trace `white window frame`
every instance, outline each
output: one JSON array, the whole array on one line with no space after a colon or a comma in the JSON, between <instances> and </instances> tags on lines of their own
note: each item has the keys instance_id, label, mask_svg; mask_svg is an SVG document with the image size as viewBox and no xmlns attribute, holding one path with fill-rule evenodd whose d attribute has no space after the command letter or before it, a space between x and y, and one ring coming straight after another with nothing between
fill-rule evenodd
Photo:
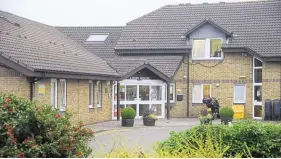
<instances>
[{"instance_id":1,"label":"white window frame","mask_svg":"<svg viewBox=\"0 0 281 159\"><path fill-rule=\"evenodd\" d=\"M60 100L61 104L60 102L60 111L66 111L67 99L67 81L64 79L60 79L60 93L61 93ZM62 91L62 87L61 86L62 86L61 82L64 82L64 88L65 86L64 93L63 92ZM63 93L64 94L64 97L63 99Z\"/></svg>"},{"instance_id":2,"label":"white window frame","mask_svg":"<svg viewBox=\"0 0 281 159\"><path fill-rule=\"evenodd\" d=\"M57 85L58 87L57 83L57 79L51 79L51 104L52 106L53 104L54 108L58 108L57 95L58 97ZM52 84L53 83L56 85L52 86ZM53 102L54 100L54 104ZM54 98L56 99L53 99Z\"/></svg>"},{"instance_id":3,"label":"white window frame","mask_svg":"<svg viewBox=\"0 0 281 159\"><path fill-rule=\"evenodd\" d=\"M170 100L170 103L175 103L176 94L175 96L176 91L175 87L175 83L170 83L170 87L173 86L173 91L172 89L173 95L173 100ZM167 103L167 86L165 83L165 97L164 100L165 98L165 103Z\"/></svg>"},{"instance_id":4,"label":"white window frame","mask_svg":"<svg viewBox=\"0 0 281 159\"><path fill-rule=\"evenodd\" d=\"M240 104L245 104L246 102L246 84L234 84L234 88L233 86L234 90L233 88L234 94L233 99L233 103ZM235 101L235 97L236 93L235 92L235 87L238 86L244 86L244 100L239 101Z\"/></svg>"},{"instance_id":5,"label":"white window frame","mask_svg":"<svg viewBox=\"0 0 281 159\"><path fill-rule=\"evenodd\" d=\"M210 97L212 97L211 93L212 93L211 89L212 91L212 85L210 84L193 84L192 89L192 103L203 103L202 99L203 101L203 91L204 85L209 85L210 87ZM200 91L201 89L200 96L200 100L202 101L194 101L194 94L195 96L194 91L194 85L200 85Z\"/></svg>"},{"instance_id":6,"label":"white window frame","mask_svg":"<svg viewBox=\"0 0 281 159\"><path fill-rule=\"evenodd\" d=\"M223 52L221 50L221 57L210 57L210 41L214 39L214 40L218 39L216 40L221 40L222 44L223 44L223 39L221 38L204 38L206 39L202 38L203 39L199 38L201 39L193 39L192 42L192 60L222 60L224 56ZM197 40L205 40L205 54L204 58L202 58L194 57L194 41Z\"/></svg>"},{"instance_id":7,"label":"white window frame","mask_svg":"<svg viewBox=\"0 0 281 159\"><path fill-rule=\"evenodd\" d=\"M97 81L97 107L102 107L102 82L101 81Z\"/></svg>"},{"instance_id":8,"label":"white window frame","mask_svg":"<svg viewBox=\"0 0 281 159\"><path fill-rule=\"evenodd\" d=\"M89 106L87 107L91 108L94 108L94 82L91 80L89 80L89 87L90 85L89 90Z\"/></svg>"}]
</instances>

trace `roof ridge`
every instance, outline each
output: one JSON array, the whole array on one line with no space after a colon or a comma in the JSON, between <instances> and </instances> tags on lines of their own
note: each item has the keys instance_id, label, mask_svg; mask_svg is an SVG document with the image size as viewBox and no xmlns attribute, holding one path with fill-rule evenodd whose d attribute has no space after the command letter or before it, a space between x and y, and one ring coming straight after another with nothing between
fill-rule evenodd
<instances>
[{"instance_id":1,"label":"roof ridge","mask_svg":"<svg viewBox=\"0 0 281 159\"><path fill-rule=\"evenodd\" d=\"M123 28L126 26L53 26L56 28Z\"/></svg>"},{"instance_id":2,"label":"roof ridge","mask_svg":"<svg viewBox=\"0 0 281 159\"><path fill-rule=\"evenodd\" d=\"M167 5L165 6L170 7L177 7L181 6L179 7L190 6L206 5L211 5L226 4L238 4L253 3L258 3L273 2L281 2L281 1L277 0L254 0L238 1L231 1L229 2L222 0L223 1L212 3L205 2L201 3L183 3Z\"/></svg>"}]
</instances>

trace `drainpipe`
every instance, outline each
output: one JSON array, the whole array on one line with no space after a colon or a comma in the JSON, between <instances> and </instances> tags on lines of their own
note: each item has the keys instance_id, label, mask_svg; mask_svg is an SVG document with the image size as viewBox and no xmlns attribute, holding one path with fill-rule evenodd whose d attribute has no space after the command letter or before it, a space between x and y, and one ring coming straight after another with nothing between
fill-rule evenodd
<instances>
[{"instance_id":1,"label":"drainpipe","mask_svg":"<svg viewBox=\"0 0 281 159\"><path fill-rule=\"evenodd\" d=\"M187 53L187 63L186 61L187 67L187 88L186 86L187 90L187 118L189 118L189 77L190 79L189 74L189 53Z\"/></svg>"},{"instance_id":2,"label":"drainpipe","mask_svg":"<svg viewBox=\"0 0 281 159\"><path fill-rule=\"evenodd\" d=\"M117 81L117 121L120 121L120 83L121 82Z\"/></svg>"},{"instance_id":3,"label":"drainpipe","mask_svg":"<svg viewBox=\"0 0 281 159\"><path fill-rule=\"evenodd\" d=\"M30 81L30 98L31 102L33 99L34 93L33 95L34 91L33 93L35 79L34 78L33 76Z\"/></svg>"},{"instance_id":4,"label":"drainpipe","mask_svg":"<svg viewBox=\"0 0 281 159\"><path fill-rule=\"evenodd\" d=\"M167 118L169 121L170 117L170 82L167 82L167 99L166 97L167 101Z\"/></svg>"}]
</instances>

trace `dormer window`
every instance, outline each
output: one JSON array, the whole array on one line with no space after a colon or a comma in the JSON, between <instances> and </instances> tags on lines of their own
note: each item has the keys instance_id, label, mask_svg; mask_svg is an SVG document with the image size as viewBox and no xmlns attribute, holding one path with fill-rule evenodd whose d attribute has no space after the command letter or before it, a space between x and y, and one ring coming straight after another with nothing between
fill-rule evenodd
<instances>
[{"instance_id":1,"label":"dormer window","mask_svg":"<svg viewBox=\"0 0 281 159\"><path fill-rule=\"evenodd\" d=\"M194 39L193 42L192 57L194 60L198 60L215 59L221 59L223 58L222 49L221 50L222 44L222 40L220 39L211 39L207 38L205 39Z\"/></svg>"}]
</instances>

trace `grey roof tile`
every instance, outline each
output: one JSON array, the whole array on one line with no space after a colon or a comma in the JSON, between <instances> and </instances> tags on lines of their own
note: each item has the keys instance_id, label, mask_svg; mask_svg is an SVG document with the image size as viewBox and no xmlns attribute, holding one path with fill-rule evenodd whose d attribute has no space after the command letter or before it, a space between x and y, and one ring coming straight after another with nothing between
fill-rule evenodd
<instances>
[{"instance_id":1,"label":"grey roof tile","mask_svg":"<svg viewBox=\"0 0 281 159\"><path fill-rule=\"evenodd\" d=\"M85 48L94 53L105 60L115 69L116 69L119 74L124 75L129 72L143 64L147 62L152 66L169 77L173 76L181 61L183 55L173 55L172 51L170 55L164 55L166 56L158 55L144 55L124 56L115 54L114 48L123 30L123 27L57 27L57 29L71 38L81 45ZM109 33L108 39L104 42L84 42L92 33Z\"/></svg>"},{"instance_id":2,"label":"grey roof tile","mask_svg":"<svg viewBox=\"0 0 281 159\"><path fill-rule=\"evenodd\" d=\"M204 4L168 5L130 22L125 26L118 42L115 48L119 50L134 49L185 49L188 47L185 41L180 37L197 24L201 22L205 19L209 19L216 24L228 31L232 32L236 35L232 40L228 47L247 47L251 49L262 56L281 56L281 0L270 0L268 1L238 2L234 3L222 3Z\"/></svg>"},{"instance_id":3,"label":"grey roof tile","mask_svg":"<svg viewBox=\"0 0 281 159\"><path fill-rule=\"evenodd\" d=\"M114 76L120 75L113 69L102 59L87 50L70 38L66 36L56 29L56 28L29 20L6 12L0 11L0 50L1 54L6 55L25 64L34 71L46 71L67 72L71 73L95 75ZM15 25L16 22L20 25Z\"/></svg>"}]
</instances>

